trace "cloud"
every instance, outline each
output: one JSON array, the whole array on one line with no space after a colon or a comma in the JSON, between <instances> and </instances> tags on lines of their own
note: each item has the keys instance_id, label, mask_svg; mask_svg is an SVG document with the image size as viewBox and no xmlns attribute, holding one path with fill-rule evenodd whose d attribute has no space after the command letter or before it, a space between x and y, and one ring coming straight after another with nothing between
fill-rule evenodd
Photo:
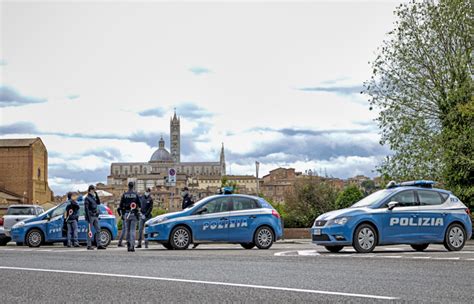
<instances>
[{"instance_id":1,"label":"cloud","mask_svg":"<svg viewBox=\"0 0 474 304\"><path fill-rule=\"evenodd\" d=\"M68 95L67 98L71 100L74 100L79 98L81 96L77 94L70 94L72 95Z\"/></svg>"},{"instance_id":2,"label":"cloud","mask_svg":"<svg viewBox=\"0 0 474 304\"><path fill-rule=\"evenodd\" d=\"M325 92L338 94L342 95L359 94L363 89L363 87L359 85L352 85L350 86L332 86L324 87L326 86L306 87L300 88L297 90L308 92Z\"/></svg>"},{"instance_id":3,"label":"cloud","mask_svg":"<svg viewBox=\"0 0 474 304\"><path fill-rule=\"evenodd\" d=\"M0 134L4 135L13 134L34 134L38 133L38 131L36 127L33 123L29 122L18 122L13 124L5 125L0 125Z\"/></svg>"},{"instance_id":4,"label":"cloud","mask_svg":"<svg viewBox=\"0 0 474 304\"><path fill-rule=\"evenodd\" d=\"M308 129L286 128L279 129L267 128L254 128L250 131L259 131L276 132L286 136L290 136L309 135L315 136L327 134L335 134L339 133L352 134L363 134L369 131L366 129L332 129L318 130Z\"/></svg>"},{"instance_id":5,"label":"cloud","mask_svg":"<svg viewBox=\"0 0 474 304\"><path fill-rule=\"evenodd\" d=\"M199 75L211 73L211 69L210 71L208 68L196 66L194 67L189 68L189 71L194 74L199 76Z\"/></svg>"},{"instance_id":6,"label":"cloud","mask_svg":"<svg viewBox=\"0 0 474 304\"><path fill-rule=\"evenodd\" d=\"M328 85L333 85L340 82L350 79L349 77L338 77L340 78L331 79L323 81L321 81L321 84Z\"/></svg>"},{"instance_id":7,"label":"cloud","mask_svg":"<svg viewBox=\"0 0 474 304\"><path fill-rule=\"evenodd\" d=\"M0 59L0 66L6 66L7 65L7 61L2 59Z\"/></svg>"},{"instance_id":8,"label":"cloud","mask_svg":"<svg viewBox=\"0 0 474 304\"><path fill-rule=\"evenodd\" d=\"M0 86L0 108L5 107L14 107L26 105L31 104L43 103L47 101L46 99L26 96L22 95L14 89L8 86Z\"/></svg>"},{"instance_id":9,"label":"cloud","mask_svg":"<svg viewBox=\"0 0 474 304\"><path fill-rule=\"evenodd\" d=\"M326 161L333 158L342 157L361 157L382 156L388 154L388 149L378 143L378 136L371 131L355 129L356 130L324 130L288 129L266 129L272 132L277 132L281 134L276 139L260 142L257 147L245 152L236 153L228 150L228 160L241 165L254 162L256 160L269 163L280 163L287 164L297 162ZM261 138L273 138L267 134L260 134Z\"/></svg>"},{"instance_id":10,"label":"cloud","mask_svg":"<svg viewBox=\"0 0 474 304\"><path fill-rule=\"evenodd\" d=\"M162 117L165 115L166 111L166 110L160 107L155 107L157 108L153 108L142 111L138 113L141 116L147 116Z\"/></svg>"},{"instance_id":11,"label":"cloud","mask_svg":"<svg viewBox=\"0 0 474 304\"><path fill-rule=\"evenodd\" d=\"M204 118L213 116L213 113L201 107L200 107L193 103L184 103L177 106L177 112L179 115L187 118L196 119Z\"/></svg>"}]
</instances>

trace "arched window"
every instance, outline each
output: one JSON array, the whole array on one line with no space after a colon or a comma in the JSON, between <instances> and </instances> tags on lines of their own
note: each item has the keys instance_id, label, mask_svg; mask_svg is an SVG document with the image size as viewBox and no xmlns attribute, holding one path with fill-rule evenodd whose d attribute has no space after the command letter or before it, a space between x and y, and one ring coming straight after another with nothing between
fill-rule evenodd
<instances>
[{"instance_id":1,"label":"arched window","mask_svg":"<svg viewBox=\"0 0 474 304\"><path fill-rule=\"evenodd\" d=\"M37 174L38 179L42 178L41 177L41 169L39 168L38 167Z\"/></svg>"}]
</instances>

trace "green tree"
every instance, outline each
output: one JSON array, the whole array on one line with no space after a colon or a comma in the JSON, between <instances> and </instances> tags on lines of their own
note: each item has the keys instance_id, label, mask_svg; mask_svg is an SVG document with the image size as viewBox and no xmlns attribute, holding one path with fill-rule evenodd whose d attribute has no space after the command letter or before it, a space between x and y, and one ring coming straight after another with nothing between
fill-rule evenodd
<instances>
[{"instance_id":1,"label":"green tree","mask_svg":"<svg viewBox=\"0 0 474 304\"><path fill-rule=\"evenodd\" d=\"M333 210L338 191L332 184L320 180L320 178L312 176L307 176L307 177L300 179L295 182L294 189L285 195L285 205L286 217L284 218L285 222L285 227L293 228L310 227L318 215Z\"/></svg>"},{"instance_id":2,"label":"green tree","mask_svg":"<svg viewBox=\"0 0 474 304\"><path fill-rule=\"evenodd\" d=\"M385 159L378 169L383 176L401 180L425 178L440 180L455 191L464 201L473 203L474 167L474 151L473 147L474 121L472 107L473 85L473 41L472 36L474 32L473 3L469 0L442 0L438 1L413 1L400 5L395 12L398 18L395 24L395 28L379 49L379 53L373 64L373 74L370 80L365 83L364 93L368 94L371 107L379 111L377 122L382 131L381 143L389 146L394 153Z\"/></svg>"},{"instance_id":3,"label":"green tree","mask_svg":"<svg viewBox=\"0 0 474 304\"><path fill-rule=\"evenodd\" d=\"M349 185L344 188L343 191L339 192L339 193L335 202L335 205L336 209L341 209L349 207L364 197L364 195L360 189L355 185Z\"/></svg>"}]
</instances>

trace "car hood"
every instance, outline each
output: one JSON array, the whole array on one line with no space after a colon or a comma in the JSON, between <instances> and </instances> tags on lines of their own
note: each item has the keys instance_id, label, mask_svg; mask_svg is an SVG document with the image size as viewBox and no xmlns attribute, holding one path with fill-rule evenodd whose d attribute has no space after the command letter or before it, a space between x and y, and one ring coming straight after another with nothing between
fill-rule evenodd
<instances>
[{"instance_id":1,"label":"car hood","mask_svg":"<svg viewBox=\"0 0 474 304\"><path fill-rule=\"evenodd\" d=\"M353 216L358 215L363 213L367 213L370 209L365 207L361 208L348 208L337 210L336 210L329 212L323 214L318 217L317 220L330 220L344 216Z\"/></svg>"}]
</instances>

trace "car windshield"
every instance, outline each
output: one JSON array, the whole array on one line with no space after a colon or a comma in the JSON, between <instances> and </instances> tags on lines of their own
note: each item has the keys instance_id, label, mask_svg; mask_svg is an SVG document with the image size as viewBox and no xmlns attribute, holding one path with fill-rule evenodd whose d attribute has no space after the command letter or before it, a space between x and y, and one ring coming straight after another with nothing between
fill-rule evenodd
<instances>
[{"instance_id":1,"label":"car windshield","mask_svg":"<svg viewBox=\"0 0 474 304\"><path fill-rule=\"evenodd\" d=\"M35 215L35 208L33 207L10 207L7 212L7 215Z\"/></svg>"},{"instance_id":2,"label":"car windshield","mask_svg":"<svg viewBox=\"0 0 474 304\"><path fill-rule=\"evenodd\" d=\"M361 207L365 207L373 205L373 204L378 202L392 192L391 190L383 189L385 190L380 190L374 193L373 193L359 201L350 207L352 208Z\"/></svg>"}]
</instances>

